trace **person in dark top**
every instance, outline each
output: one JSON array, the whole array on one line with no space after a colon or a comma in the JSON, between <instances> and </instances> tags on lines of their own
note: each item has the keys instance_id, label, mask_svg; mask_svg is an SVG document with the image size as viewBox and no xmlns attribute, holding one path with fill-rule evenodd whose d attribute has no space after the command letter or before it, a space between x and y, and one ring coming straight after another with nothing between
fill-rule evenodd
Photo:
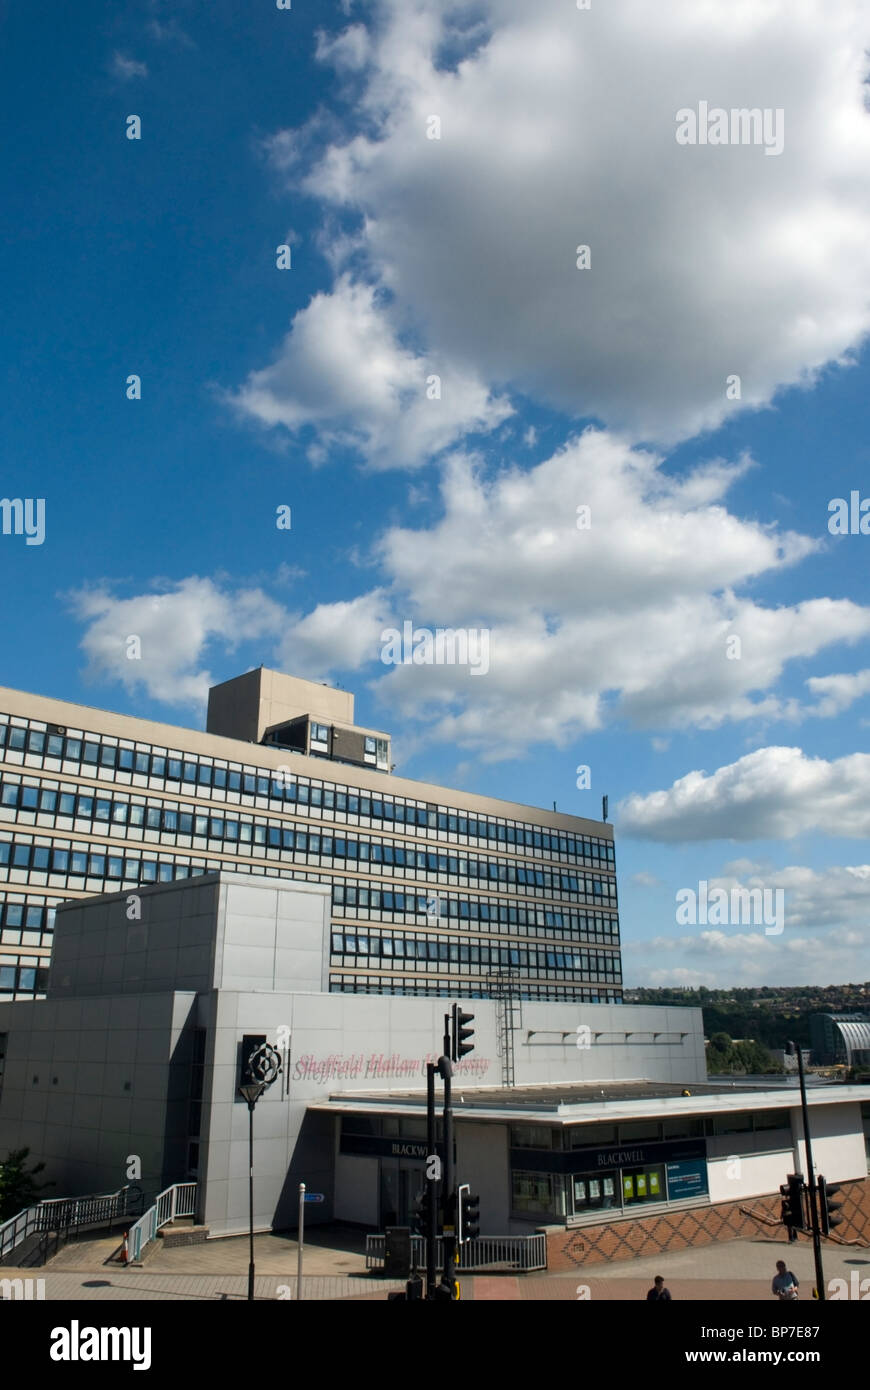
<instances>
[{"instance_id":1,"label":"person in dark top","mask_svg":"<svg viewBox=\"0 0 870 1390\"><path fill-rule=\"evenodd\" d=\"M774 1277L772 1283L772 1293L782 1301L793 1301L799 1299L799 1282L797 1278L786 1266L785 1262L781 1260L776 1262L777 1273Z\"/></svg>"},{"instance_id":2,"label":"person in dark top","mask_svg":"<svg viewBox=\"0 0 870 1390\"><path fill-rule=\"evenodd\" d=\"M670 1292L664 1285L664 1280L662 1276L656 1276L654 1279L654 1287L649 1290L646 1296L647 1301L671 1301L672 1297Z\"/></svg>"}]
</instances>

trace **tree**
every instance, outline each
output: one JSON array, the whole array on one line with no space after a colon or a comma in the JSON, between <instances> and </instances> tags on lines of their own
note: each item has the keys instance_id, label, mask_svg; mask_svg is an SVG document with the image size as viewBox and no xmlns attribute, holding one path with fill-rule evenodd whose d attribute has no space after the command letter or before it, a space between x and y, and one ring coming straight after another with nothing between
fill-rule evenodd
<instances>
[{"instance_id":1,"label":"tree","mask_svg":"<svg viewBox=\"0 0 870 1390\"><path fill-rule=\"evenodd\" d=\"M26 1208L36 1204L40 1199L39 1194L46 1189L55 1185L52 1183L35 1183L35 1177L44 1170L45 1164L40 1162L28 1170L24 1165L30 1153L29 1148L10 1151L5 1160L0 1160L0 1223L10 1219Z\"/></svg>"}]
</instances>

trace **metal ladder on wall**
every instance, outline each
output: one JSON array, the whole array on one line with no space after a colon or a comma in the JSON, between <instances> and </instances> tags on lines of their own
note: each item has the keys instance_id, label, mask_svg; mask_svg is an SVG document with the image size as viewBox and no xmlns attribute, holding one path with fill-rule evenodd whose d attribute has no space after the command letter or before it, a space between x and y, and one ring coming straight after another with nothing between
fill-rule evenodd
<instances>
[{"instance_id":1,"label":"metal ladder on wall","mask_svg":"<svg viewBox=\"0 0 870 1390\"><path fill-rule=\"evenodd\" d=\"M496 1002L497 1052L501 1060L502 1082L503 1087L514 1087L515 1081L514 1034L522 1025L521 1002L515 991L516 980L512 969L499 968L489 972L491 987L491 996Z\"/></svg>"}]
</instances>

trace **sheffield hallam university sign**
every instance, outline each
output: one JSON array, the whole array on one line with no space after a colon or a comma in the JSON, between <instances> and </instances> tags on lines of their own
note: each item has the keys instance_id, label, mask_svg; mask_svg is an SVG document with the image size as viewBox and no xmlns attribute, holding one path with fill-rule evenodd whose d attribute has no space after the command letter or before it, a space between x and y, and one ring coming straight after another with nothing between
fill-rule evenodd
<instances>
[{"instance_id":1,"label":"sheffield hallam university sign","mask_svg":"<svg viewBox=\"0 0 870 1390\"><path fill-rule=\"evenodd\" d=\"M423 1057L409 1057L394 1053L389 1055L381 1054L331 1054L327 1056L303 1055L296 1060L293 1071L293 1080L321 1084L331 1079L389 1079L393 1080L425 1078L427 1063L438 1063L438 1054L428 1054ZM483 1057L469 1057L453 1065L454 1077L482 1079L486 1077L491 1065L491 1060Z\"/></svg>"}]
</instances>

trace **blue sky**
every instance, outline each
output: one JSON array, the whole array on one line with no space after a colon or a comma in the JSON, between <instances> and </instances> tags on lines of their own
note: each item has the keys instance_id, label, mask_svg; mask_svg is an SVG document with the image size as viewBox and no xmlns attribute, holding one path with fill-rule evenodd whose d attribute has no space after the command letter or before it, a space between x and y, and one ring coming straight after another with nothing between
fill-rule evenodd
<instances>
[{"instance_id":1,"label":"blue sky","mask_svg":"<svg viewBox=\"0 0 870 1390\"><path fill-rule=\"evenodd\" d=\"M865 103L868 20L858 4L719 3L650 7L628 0L580 12L563 1L294 3L293 7L92 2L86 11L19 6L2 19L3 187L7 248L1 263L4 497L45 498L45 541L0 535L5 607L2 684L199 728L207 686L261 663L355 690L359 722L391 730L402 774L594 817L606 792L615 824L627 983L827 983L868 978L870 604L867 536L829 534L829 501L870 492L867 416L870 307L870 120ZM759 923L677 925L674 895L704 881L785 891L784 931L767 934ZM383 664L381 631L402 622L491 633L490 668ZM700 104L783 111L784 146L677 144L675 114ZM142 660L126 659L127 635L142 637ZM129 374L141 376L141 400L126 398ZM293 509L290 530L275 527L279 506ZM129 115L141 117L141 140L126 138ZM278 246L291 246L291 269L277 269ZM591 789L576 788L578 765L590 767ZM589 529L575 525L579 505L592 508Z\"/></svg>"}]
</instances>

